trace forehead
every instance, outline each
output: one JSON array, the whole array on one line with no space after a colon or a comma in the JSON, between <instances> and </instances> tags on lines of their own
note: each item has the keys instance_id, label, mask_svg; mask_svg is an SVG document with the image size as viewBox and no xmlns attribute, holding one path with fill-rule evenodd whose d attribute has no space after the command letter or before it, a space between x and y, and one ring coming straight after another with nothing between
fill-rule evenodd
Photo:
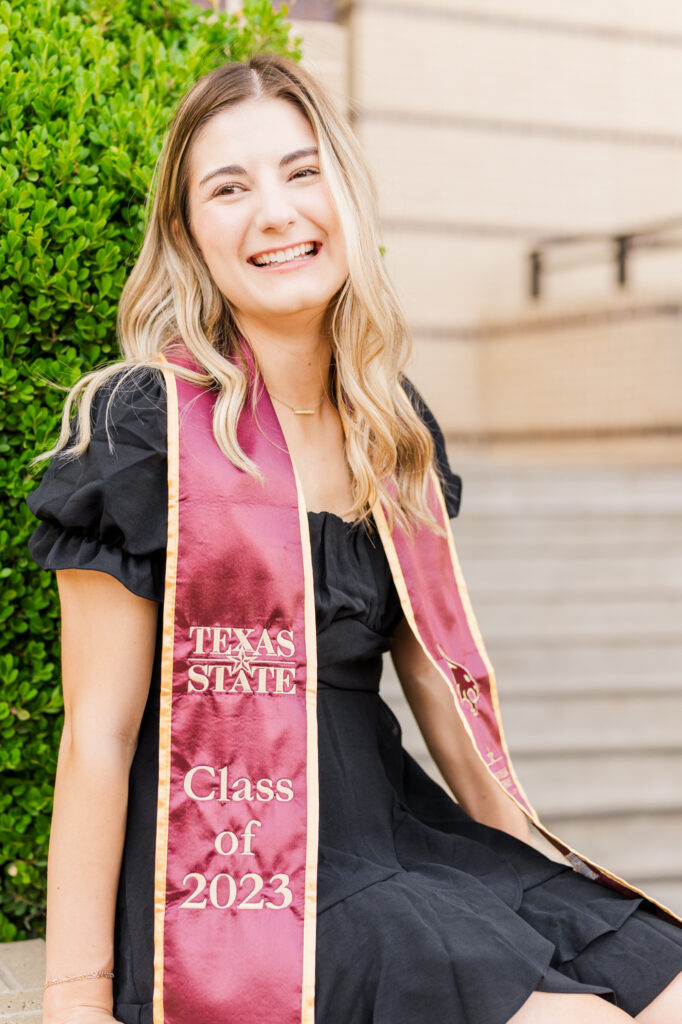
<instances>
[{"instance_id":1,"label":"forehead","mask_svg":"<svg viewBox=\"0 0 682 1024\"><path fill-rule=\"evenodd\" d=\"M271 162L277 165L284 154L304 145L315 145L315 135L306 117L293 103L277 98L262 98L242 101L216 114L205 123L192 141L189 154L190 181L194 182L200 179L203 173L221 165L239 163L248 171L260 162Z\"/></svg>"}]
</instances>

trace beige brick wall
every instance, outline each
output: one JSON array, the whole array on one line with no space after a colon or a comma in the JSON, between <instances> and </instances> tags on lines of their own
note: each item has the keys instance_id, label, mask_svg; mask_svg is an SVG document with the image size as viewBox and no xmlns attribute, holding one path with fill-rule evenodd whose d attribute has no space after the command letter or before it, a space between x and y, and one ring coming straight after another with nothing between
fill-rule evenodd
<instances>
[{"instance_id":1,"label":"beige brick wall","mask_svg":"<svg viewBox=\"0 0 682 1024\"><path fill-rule=\"evenodd\" d=\"M415 333L427 330L442 333L454 328L478 323L484 311L515 309L524 298L527 280L526 260L520 255L518 238L492 239L481 232L457 232L439 231L437 224L417 224L410 230L399 224L385 228L386 263Z\"/></svg>"},{"instance_id":2,"label":"beige brick wall","mask_svg":"<svg viewBox=\"0 0 682 1024\"><path fill-rule=\"evenodd\" d=\"M664 443L669 456L676 462L682 453L682 444L669 445L666 435L673 426L682 434L682 405L679 398L682 367L679 320L681 303L671 308L666 297L663 301L636 305L625 299L584 304L578 314L571 304L555 306L551 314L530 311L518 321L496 322L439 334L425 330L414 333L415 353L410 375L457 441L508 441L516 445L518 454L530 440L583 440L593 435L611 460L619 435L625 448L630 449L630 435L642 434L659 446ZM562 457L561 446L555 448L556 457Z\"/></svg>"},{"instance_id":3,"label":"beige brick wall","mask_svg":"<svg viewBox=\"0 0 682 1024\"><path fill-rule=\"evenodd\" d=\"M483 413L483 387L479 346L473 341L454 337L443 339L415 334L415 354L409 370L410 378L424 396L443 427L448 433L464 436L477 435L485 429Z\"/></svg>"},{"instance_id":4,"label":"beige brick wall","mask_svg":"<svg viewBox=\"0 0 682 1024\"><path fill-rule=\"evenodd\" d=\"M347 114L350 94L350 76L349 33L347 27L338 23L322 21L301 20L291 19L292 35L302 38L303 66L321 79L342 110ZM291 13L295 15L295 4Z\"/></svg>"},{"instance_id":5,"label":"beige brick wall","mask_svg":"<svg viewBox=\"0 0 682 1024\"><path fill-rule=\"evenodd\" d=\"M677 1L648 4L580 0L569 7L554 0L482 0L473 5L450 0L345 0L340 24L294 21L294 30L304 38L305 64L321 75L353 118L378 184L387 261L413 330L415 349L410 371L449 434L460 438L547 437L613 430L650 432L681 424L676 397L682 384L680 321L675 311L682 284L682 246L636 252L630 257L627 289L617 289L611 242L604 240L546 254L540 303L529 300L528 252L542 236L583 232L617 232L682 213L682 8ZM654 302L666 302L669 312L622 317L622 307L645 310Z\"/></svg>"},{"instance_id":6,"label":"beige brick wall","mask_svg":"<svg viewBox=\"0 0 682 1024\"><path fill-rule=\"evenodd\" d=\"M457 18L456 10L427 14L426 8L363 4L360 0L354 10L354 37L356 41L355 100L364 108L430 116L460 116L551 127L653 133L680 133L677 98L682 84L680 45L664 45L632 34L617 38L590 30L554 31L527 20ZM651 76L652 58L655 62L655 76ZM559 6L548 2L546 8Z\"/></svg>"},{"instance_id":7,"label":"beige brick wall","mask_svg":"<svg viewBox=\"0 0 682 1024\"><path fill-rule=\"evenodd\" d=\"M473 131L462 125L433 125L420 118L379 117L371 114L358 120L358 128L379 184L383 216L391 222L424 222L455 234L467 229L487 228L492 241L514 231L522 242L546 233L610 230L664 218L682 209L682 145L665 150L633 143L615 145L607 140L589 142L524 132L482 128Z\"/></svg>"},{"instance_id":8,"label":"beige brick wall","mask_svg":"<svg viewBox=\"0 0 682 1024\"><path fill-rule=\"evenodd\" d=\"M482 418L489 431L581 431L587 423L597 431L661 428L675 423L682 431L682 405L678 386L682 378L682 351L679 322L655 307L631 310L626 304L614 303L609 311L613 319L602 321L605 311L602 303L593 305L597 320L588 327L576 322L574 310L567 308L563 317L540 315L481 342ZM590 317L586 308L580 314Z\"/></svg>"},{"instance_id":9,"label":"beige brick wall","mask_svg":"<svg viewBox=\"0 0 682 1024\"><path fill-rule=\"evenodd\" d=\"M676 33L682 35L682 11L677 0L654 0L645 4L637 0L574 0L569 4L552 0L474 0L423 0L373 0L372 6L377 7L411 9L424 15L434 12L476 20L507 20L511 23L532 21L558 29L587 28L606 33L635 33L650 36L660 33L666 36Z\"/></svg>"},{"instance_id":10,"label":"beige brick wall","mask_svg":"<svg viewBox=\"0 0 682 1024\"><path fill-rule=\"evenodd\" d=\"M633 255L626 293L616 288L611 248L607 242L549 254L540 307L528 300L528 252L540 236L587 231L615 232L682 213L682 9L678 3L638 4L576 3L568 7L553 0L477 0L476 5L439 0L424 3L355 1L346 5L349 33L351 109L378 183L389 265L415 333L413 373L449 433L483 435L534 429L538 432L643 428L680 424L675 397L682 382L677 317L634 319L627 326L594 328L592 314L626 303L645 306L653 297L677 301L682 280L682 248ZM589 313L570 334L555 326L568 313ZM547 330L523 333L526 320L545 316Z\"/></svg>"}]
</instances>

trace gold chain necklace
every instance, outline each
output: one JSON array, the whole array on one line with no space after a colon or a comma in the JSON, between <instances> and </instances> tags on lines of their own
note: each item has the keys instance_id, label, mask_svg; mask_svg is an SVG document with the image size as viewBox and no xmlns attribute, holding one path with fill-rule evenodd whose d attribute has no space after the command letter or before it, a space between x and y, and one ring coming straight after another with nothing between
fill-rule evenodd
<instances>
[{"instance_id":1,"label":"gold chain necklace","mask_svg":"<svg viewBox=\"0 0 682 1024\"><path fill-rule=\"evenodd\" d=\"M297 409L282 399L269 392L271 398L273 398L287 407L298 415L312 415L319 409L326 394L326 389L325 389L319 401L315 407L311 409Z\"/></svg>"}]
</instances>

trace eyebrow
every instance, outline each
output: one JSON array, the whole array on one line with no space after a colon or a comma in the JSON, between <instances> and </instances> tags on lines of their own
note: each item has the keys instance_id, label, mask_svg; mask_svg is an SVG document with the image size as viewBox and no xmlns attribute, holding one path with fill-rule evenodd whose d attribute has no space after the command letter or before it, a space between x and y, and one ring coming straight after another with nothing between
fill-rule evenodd
<instances>
[{"instance_id":1,"label":"eyebrow","mask_svg":"<svg viewBox=\"0 0 682 1024\"><path fill-rule=\"evenodd\" d=\"M219 168L211 172L202 179L198 184L201 186L210 180L221 175L247 175L247 171L241 165L235 164L231 164ZM287 166L300 158L319 154L316 145L298 149L282 157L279 163L280 168Z\"/></svg>"}]
</instances>

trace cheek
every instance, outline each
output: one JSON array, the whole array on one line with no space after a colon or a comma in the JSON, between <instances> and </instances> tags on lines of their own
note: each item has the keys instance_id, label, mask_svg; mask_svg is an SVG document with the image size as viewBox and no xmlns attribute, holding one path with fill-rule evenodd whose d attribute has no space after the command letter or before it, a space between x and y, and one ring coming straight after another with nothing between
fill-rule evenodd
<instances>
[{"instance_id":1,"label":"cheek","mask_svg":"<svg viewBox=\"0 0 682 1024\"><path fill-rule=\"evenodd\" d=\"M346 274L349 272L348 257L345 237L340 220L335 215L333 221L330 225L330 237L333 241L333 245L335 261L339 267L343 269Z\"/></svg>"},{"instance_id":2,"label":"cheek","mask_svg":"<svg viewBox=\"0 0 682 1024\"><path fill-rule=\"evenodd\" d=\"M336 234L338 219L325 183L321 182L315 187L311 187L305 192L299 193L297 208L300 216L310 220L320 227L329 235Z\"/></svg>"},{"instance_id":3,"label":"cheek","mask_svg":"<svg viewBox=\"0 0 682 1024\"><path fill-rule=\"evenodd\" d=\"M330 199L326 198L320 205L319 222L324 226L330 240L334 243L335 255L340 261L345 258L345 240L341 222L334 207Z\"/></svg>"},{"instance_id":4,"label":"cheek","mask_svg":"<svg viewBox=\"0 0 682 1024\"><path fill-rule=\"evenodd\" d=\"M205 208L199 211L192 225L192 231L194 239L201 250L205 260L209 266L213 263L224 263L228 261L238 261L238 230L232 219L228 225L218 209Z\"/></svg>"},{"instance_id":5,"label":"cheek","mask_svg":"<svg viewBox=\"0 0 682 1024\"><path fill-rule=\"evenodd\" d=\"M326 217L326 221L330 235L339 238L342 233L341 223L335 209L329 201L325 206Z\"/></svg>"},{"instance_id":6,"label":"cheek","mask_svg":"<svg viewBox=\"0 0 682 1024\"><path fill-rule=\"evenodd\" d=\"M189 231L197 247L205 258L210 246L210 235L206 230L205 218L203 214L203 210L195 210L190 207L189 214Z\"/></svg>"}]
</instances>

